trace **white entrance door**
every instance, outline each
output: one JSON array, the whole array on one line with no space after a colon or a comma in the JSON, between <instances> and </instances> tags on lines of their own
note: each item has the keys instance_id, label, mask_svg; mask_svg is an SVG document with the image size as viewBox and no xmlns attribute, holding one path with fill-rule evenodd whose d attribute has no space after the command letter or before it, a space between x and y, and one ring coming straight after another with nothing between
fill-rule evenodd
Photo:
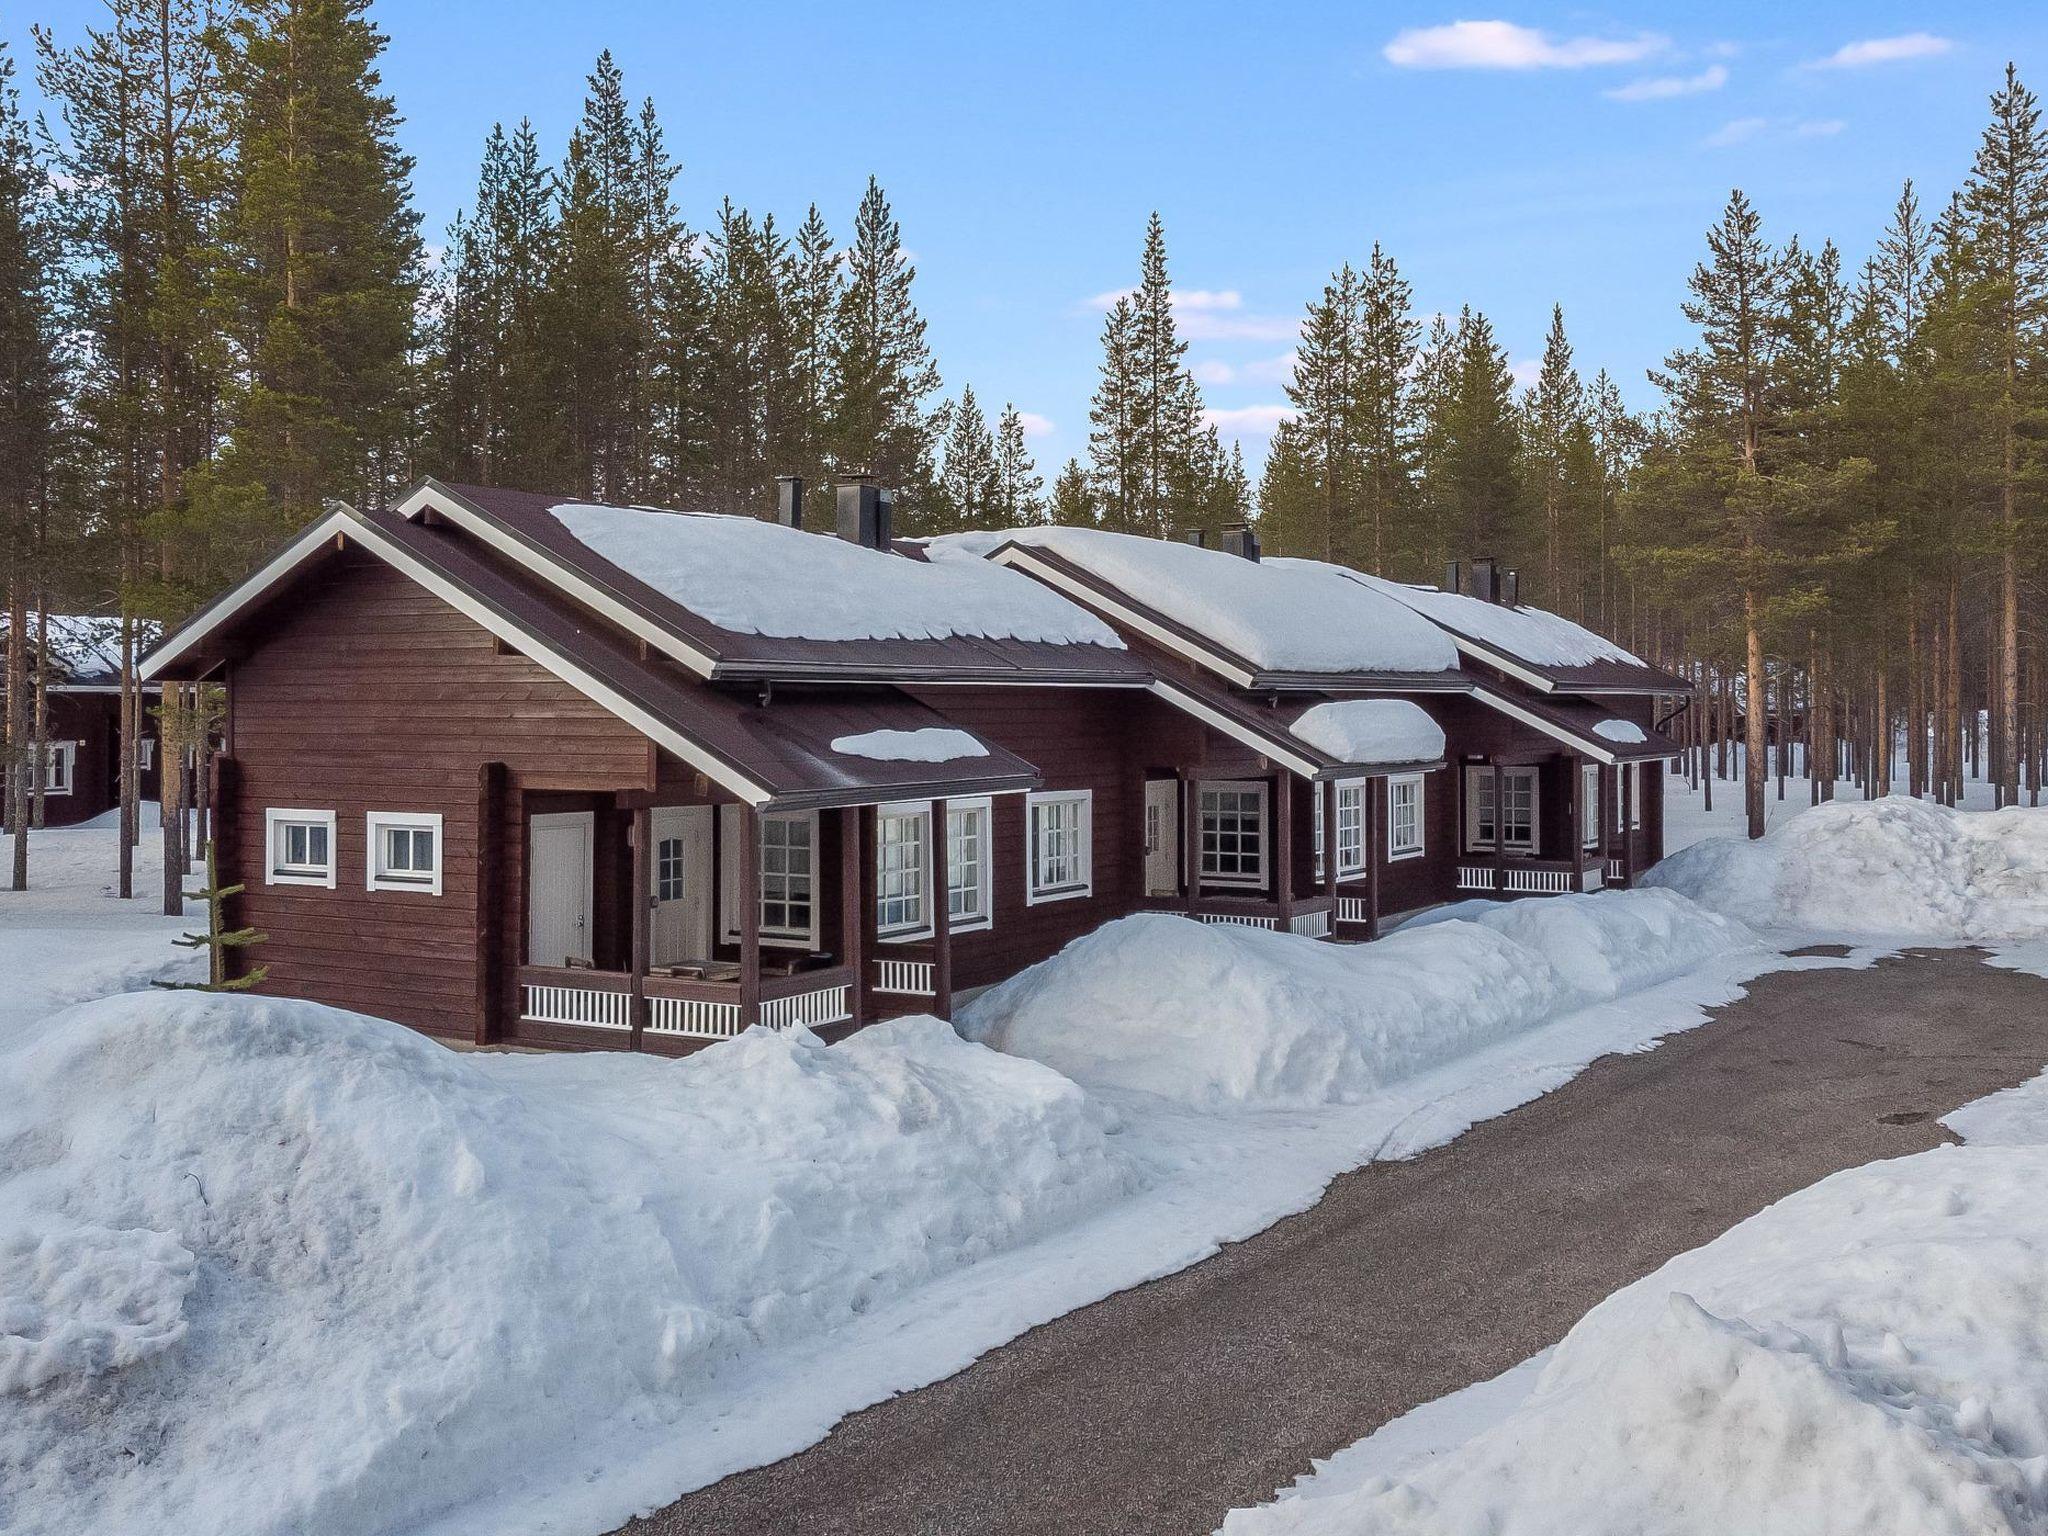
<instances>
[{"instance_id":1,"label":"white entrance door","mask_svg":"<svg viewBox=\"0 0 2048 1536\"><path fill-rule=\"evenodd\" d=\"M595 817L593 812L535 814L530 820L528 963L539 966L561 966L570 958L591 960L592 853Z\"/></svg>"},{"instance_id":2,"label":"white entrance door","mask_svg":"<svg viewBox=\"0 0 2048 1536\"><path fill-rule=\"evenodd\" d=\"M651 963L658 966L710 959L713 869L712 846L713 808L706 806L654 808L651 815L652 855L649 862L651 921Z\"/></svg>"},{"instance_id":3,"label":"white entrance door","mask_svg":"<svg viewBox=\"0 0 2048 1536\"><path fill-rule=\"evenodd\" d=\"M1144 817L1146 895L1153 897L1171 897L1180 894L1180 826L1178 782L1172 779L1150 779L1146 781Z\"/></svg>"}]
</instances>

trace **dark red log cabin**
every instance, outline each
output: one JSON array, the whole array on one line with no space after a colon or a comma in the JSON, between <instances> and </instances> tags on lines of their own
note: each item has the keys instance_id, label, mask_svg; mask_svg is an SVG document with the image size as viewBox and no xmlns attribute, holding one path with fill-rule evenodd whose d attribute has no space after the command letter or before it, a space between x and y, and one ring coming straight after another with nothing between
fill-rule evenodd
<instances>
[{"instance_id":1,"label":"dark red log cabin","mask_svg":"<svg viewBox=\"0 0 2048 1536\"><path fill-rule=\"evenodd\" d=\"M110 617L50 614L48 620L47 682L44 689L45 749L40 771L45 826L69 826L90 820L118 806L120 763L120 620ZM159 690L146 688L138 741L141 799L157 796L156 727L149 714ZM33 615L28 622L29 675L32 689L39 669L43 624ZM5 719L6 677L0 672L0 719ZM6 827L7 797L0 794L0 830ZM5 650L6 618L0 613L0 650Z\"/></svg>"},{"instance_id":2,"label":"dark red log cabin","mask_svg":"<svg viewBox=\"0 0 2048 1536\"><path fill-rule=\"evenodd\" d=\"M949 1010L960 993L1005 978L1108 919L1149 907L1327 937L1376 927L1374 870L1345 862L1385 820L1421 837L1441 880L1388 881L1409 906L1451 894L1447 794L1409 802L1401 785L1444 776L1444 747L1397 720L1385 741L1294 729L1314 702L1411 700L1455 724L1477 688L1436 624L1327 568L1312 573L1337 625L1394 624L1437 666L1280 688L1230 681L1011 564L1019 553L891 546L888 497L864 482L839 487L839 537L797 527L801 488L787 484L776 522L566 503L552 496L426 481L393 513L335 509L151 653L150 679L224 679L230 704L218 788L221 875L248 886L231 920L265 931L266 989L380 1014L449 1039L684 1052L757 1023L838 1031L893 1012ZM1289 586L1286 561L1260 568L1220 552L1158 545L1231 577Z\"/></svg>"}]
</instances>

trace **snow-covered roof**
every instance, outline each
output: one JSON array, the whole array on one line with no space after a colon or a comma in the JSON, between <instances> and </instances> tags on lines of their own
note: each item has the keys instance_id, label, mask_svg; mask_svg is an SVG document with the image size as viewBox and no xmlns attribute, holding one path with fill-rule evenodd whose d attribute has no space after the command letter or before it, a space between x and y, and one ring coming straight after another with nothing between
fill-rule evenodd
<instances>
[{"instance_id":1,"label":"snow-covered roof","mask_svg":"<svg viewBox=\"0 0 2048 1536\"><path fill-rule=\"evenodd\" d=\"M882 729L832 739L831 747L834 752L879 761L923 763L936 763L987 757L989 749L971 733L958 728L925 727L910 730Z\"/></svg>"},{"instance_id":2,"label":"snow-covered roof","mask_svg":"<svg viewBox=\"0 0 2048 1536\"><path fill-rule=\"evenodd\" d=\"M54 670L65 681L76 683L117 681L122 667L120 619L108 616L51 614L48 618L49 647ZM26 632L32 650L41 637L41 621L31 613ZM136 637L137 654L146 647L155 629L138 623ZM0 614L0 637L4 637L8 626L4 614Z\"/></svg>"},{"instance_id":3,"label":"snow-covered roof","mask_svg":"<svg viewBox=\"0 0 2048 1536\"><path fill-rule=\"evenodd\" d=\"M974 638L1123 648L1113 629L1083 608L1027 577L979 562L930 563L872 549L843 539L749 518L569 502L552 506L552 516L574 539L619 569L708 622L735 633L824 641Z\"/></svg>"},{"instance_id":4,"label":"snow-covered roof","mask_svg":"<svg viewBox=\"0 0 2048 1536\"><path fill-rule=\"evenodd\" d=\"M1357 572L1347 572L1351 577L1451 630L1518 659L1546 667L1580 667L1606 662L1643 666L1641 659L1586 627L1543 609L1508 605L1435 588L1398 583Z\"/></svg>"},{"instance_id":5,"label":"snow-covered roof","mask_svg":"<svg viewBox=\"0 0 2048 1536\"><path fill-rule=\"evenodd\" d=\"M1640 743L1647 740L1647 734L1638 723L1611 718L1598 722L1593 728L1596 734L1608 740L1626 744Z\"/></svg>"},{"instance_id":6,"label":"snow-covered roof","mask_svg":"<svg viewBox=\"0 0 2048 1536\"><path fill-rule=\"evenodd\" d=\"M1256 561L1190 544L1091 529L1033 526L995 532L951 535L932 540L926 547L935 564L949 568L1013 543L1047 551L1262 671L1316 673L1427 673L1457 670L1456 647L1440 630L1403 605L1347 579L1337 568L1307 561L1280 559Z\"/></svg>"},{"instance_id":7,"label":"snow-covered roof","mask_svg":"<svg viewBox=\"0 0 2048 1536\"><path fill-rule=\"evenodd\" d=\"M1445 731L1417 704L1403 698L1344 699L1315 705L1294 720L1291 734L1340 763L1367 766L1437 762L1443 758L1446 745Z\"/></svg>"}]
</instances>

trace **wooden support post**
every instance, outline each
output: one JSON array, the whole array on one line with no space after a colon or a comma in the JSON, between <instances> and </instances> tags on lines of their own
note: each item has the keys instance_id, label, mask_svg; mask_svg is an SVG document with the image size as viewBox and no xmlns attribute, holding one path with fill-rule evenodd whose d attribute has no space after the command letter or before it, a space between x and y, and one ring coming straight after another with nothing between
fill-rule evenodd
<instances>
[{"instance_id":1,"label":"wooden support post","mask_svg":"<svg viewBox=\"0 0 2048 1536\"><path fill-rule=\"evenodd\" d=\"M1635 871L1633 821L1633 778L1628 765L1617 764L1616 771L1620 778L1622 857L1622 881L1624 889L1631 888Z\"/></svg>"},{"instance_id":2,"label":"wooden support post","mask_svg":"<svg viewBox=\"0 0 2048 1536\"><path fill-rule=\"evenodd\" d=\"M473 1044L484 1045L496 1038L501 976L504 968L503 938L504 882L504 822L507 793L507 770L503 762L488 762L480 768L477 806L475 920L477 934ZM233 811L221 803L216 789L216 828L231 827Z\"/></svg>"},{"instance_id":3,"label":"wooden support post","mask_svg":"<svg viewBox=\"0 0 2048 1536\"><path fill-rule=\"evenodd\" d=\"M944 799L934 799L930 808L931 870L931 922L933 945L933 1012L943 1018L950 1018L952 1003L952 970L947 808Z\"/></svg>"},{"instance_id":4,"label":"wooden support post","mask_svg":"<svg viewBox=\"0 0 2048 1536\"><path fill-rule=\"evenodd\" d=\"M629 1041L631 1050L641 1050L648 1012L645 985L651 950L651 921L653 861L651 809L640 805L631 811L630 838L630 930Z\"/></svg>"},{"instance_id":5,"label":"wooden support post","mask_svg":"<svg viewBox=\"0 0 2048 1536\"><path fill-rule=\"evenodd\" d=\"M1200 781L1190 773L1182 772L1180 776L1182 804L1182 829L1181 844L1182 882L1187 911L1191 917L1198 911L1200 882Z\"/></svg>"},{"instance_id":6,"label":"wooden support post","mask_svg":"<svg viewBox=\"0 0 2048 1536\"><path fill-rule=\"evenodd\" d=\"M873 906L865 899L864 872L868 862L863 853L863 826L867 812L861 807L849 807L839 812L841 847L841 952L851 976L849 995L850 1025L856 1029L866 1022L866 925Z\"/></svg>"},{"instance_id":7,"label":"wooden support post","mask_svg":"<svg viewBox=\"0 0 2048 1536\"><path fill-rule=\"evenodd\" d=\"M1617 802L1613 767L1603 766L1598 771L1598 807L1599 829L1598 844L1602 862L1603 885L1606 877L1606 866L1613 849L1613 827Z\"/></svg>"},{"instance_id":8,"label":"wooden support post","mask_svg":"<svg viewBox=\"0 0 2048 1536\"><path fill-rule=\"evenodd\" d=\"M1500 764L1496 761L1490 765L1495 833L1492 875L1492 887L1497 895L1504 890L1505 862L1504 839L1505 811L1503 790L1504 784Z\"/></svg>"},{"instance_id":9,"label":"wooden support post","mask_svg":"<svg viewBox=\"0 0 2048 1536\"><path fill-rule=\"evenodd\" d=\"M1367 937L1370 942L1380 936L1381 870L1385 855L1388 796L1388 781L1382 775L1367 780L1363 810L1365 821L1364 836L1367 871Z\"/></svg>"},{"instance_id":10,"label":"wooden support post","mask_svg":"<svg viewBox=\"0 0 2048 1536\"><path fill-rule=\"evenodd\" d=\"M1283 769L1275 774L1275 792L1278 797L1274 887L1278 926L1283 931L1290 929L1295 893L1294 794L1291 775Z\"/></svg>"},{"instance_id":11,"label":"wooden support post","mask_svg":"<svg viewBox=\"0 0 2048 1536\"><path fill-rule=\"evenodd\" d=\"M1338 797L1336 781L1330 780L1314 786L1316 793L1321 797L1323 808L1322 858L1323 862L1325 893L1335 899L1339 884L1337 823Z\"/></svg>"},{"instance_id":12,"label":"wooden support post","mask_svg":"<svg viewBox=\"0 0 2048 1536\"><path fill-rule=\"evenodd\" d=\"M760 1022L761 982L760 922L760 813L752 804L741 805L739 846L736 851L740 941L740 1027L745 1028Z\"/></svg>"}]
</instances>

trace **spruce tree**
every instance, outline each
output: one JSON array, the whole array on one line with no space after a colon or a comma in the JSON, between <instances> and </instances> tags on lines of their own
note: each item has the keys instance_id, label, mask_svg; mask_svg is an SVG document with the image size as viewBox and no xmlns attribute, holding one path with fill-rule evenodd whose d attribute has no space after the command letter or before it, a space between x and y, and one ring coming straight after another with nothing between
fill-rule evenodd
<instances>
[{"instance_id":1,"label":"spruce tree","mask_svg":"<svg viewBox=\"0 0 2048 1536\"><path fill-rule=\"evenodd\" d=\"M1359 357L1351 436L1361 460L1356 519L1358 526L1348 556L1377 574L1388 574L1397 529L1412 503L1416 428L1410 382L1422 329L1412 315L1412 291L1390 257L1375 242L1362 279L1358 325Z\"/></svg>"},{"instance_id":2,"label":"spruce tree","mask_svg":"<svg viewBox=\"0 0 2048 1536\"><path fill-rule=\"evenodd\" d=\"M1027 447L1022 417L1013 403L1006 403L998 422L995 439L995 490L994 515L998 526L1011 527L1046 521L1046 507L1043 495L1043 483Z\"/></svg>"},{"instance_id":3,"label":"spruce tree","mask_svg":"<svg viewBox=\"0 0 2048 1536\"><path fill-rule=\"evenodd\" d=\"M950 411L940 481L943 518L934 520L931 532L990 529L1003 526L999 501L1000 488L995 440L971 386L965 386Z\"/></svg>"},{"instance_id":4,"label":"spruce tree","mask_svg":"<svg viewBox=\"0 0 2048 1536\"><path fill-rule=\"evenodd\" d=\"M830 432L835 469L865 469L899 492L899 515L913 532L920 514L918 491L931 480L932 424L924 403L938 387L938 375L912 295L915 270L903 248L900 227L879 184L871 177L856 215L852 241L846 255L832 330Z\"/></svg>"},{"instance_id":5,"label":"spruce tree","mask_svg":"<svg viewBox=\"0 0 2048 1536\"><path fill-rule=\"evenodd\" d=\"M1104 522L1096 497L1096 481L1076 458L1070 458L1056 477L1047 510L1047 520L1055 525L1073 527L1100 527Z\"/></svg>"},{"instance_id":6,"label":"spruce tree","mask_svg":"<svg viewBox=\"0 0 2048 1536\"><path fill-rule=\"evenodd\" d=\"M1528 478L1541 510L1544 601L1575 617L1583 610L1576 594L1576 529L1571 523L1570 459L1576 434L1584 419L1583 386L1573 365L1571 348L1565 334L1561 306L1554 305L1539 375L1527 402L1523 437Z\"/></svg>"},{"instance_id":7,"label":"spruce tree","mask_svg":"<svg viewBox=\"0 0 2048 1536\"><path fill-rule=\"evenodd\" d=\"M1146 474L1144 421L1144 376L1138 340L1139 324L1129 297L1117 296L1105 317L1100 381L1091 404L1089 449L1092 473L1091 498L1103 526L1115 532L1147 532Z\"/></svg>"}]
</instances>

